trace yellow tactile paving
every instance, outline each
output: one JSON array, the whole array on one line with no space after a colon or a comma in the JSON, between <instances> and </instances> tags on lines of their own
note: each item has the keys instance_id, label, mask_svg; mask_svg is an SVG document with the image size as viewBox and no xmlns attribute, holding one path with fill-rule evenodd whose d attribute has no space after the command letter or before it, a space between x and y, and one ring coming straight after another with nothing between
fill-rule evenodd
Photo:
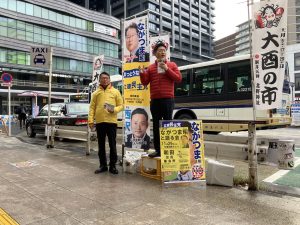
<instances>
[{"instance_id":1,"label":"yellow tactile paving","mask_svg":"<svg viewBox=\"0 0 300 225\"><path fill-rule=\"evenodd\" d=\"M18 223L1 208L0 209L0 225L19 225L19 223Z\"/></svg>"}]
</instances>

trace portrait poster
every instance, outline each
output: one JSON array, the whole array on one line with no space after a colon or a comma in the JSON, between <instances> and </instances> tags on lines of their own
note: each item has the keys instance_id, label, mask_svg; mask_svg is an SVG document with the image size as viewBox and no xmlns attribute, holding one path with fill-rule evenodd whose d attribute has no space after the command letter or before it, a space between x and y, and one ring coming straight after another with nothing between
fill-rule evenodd
<instances>
[{"instance_id":1,"label":"portrait poster","mask_svg":"<svg viewBox=\"0 0 300 225\"><path fill-rule=\"evenodd\" d=\"M104 55L100 55L95 57L94 56L93 63L93 68L92 81L89 85L90 94L91 93L93 93L98 88L99 84L99 77L103 67L104 57Z\"/></svg>"},{"instance_id":2,"label":"portrait poster","mask_svg":"<svg viewBox=\"0 0 300 225\"><path fill-rule=\"evenodd\" d=\"M287 40L287 1L277 0L271 0L269 1L261 1L253 4L252 9L253 16L252 25L252 50L253 70L255 90L254 98L254 104L257 110L280 108L282 101L282 92L283 88L285 67L286 65L285 60L285 56Z\"/></svg>"},{"instance_id":3,"label":"portrait poster","mask_svg":"<svg viewBox=\"0 0 300 225\"><path fill-rule=\"evenodd\" d=\"M148 20L148 16L144 16L124 21L123 40L123 71L124 101L124 119L123 140L126 148L148 150L150 147L150 119L151 115L150 110L150 87L142 84L140 80L139 67L147 68L149 65L149 41Z\"/></svg>"},{"instance_id":4,"label":"portrait poster","mask_svg":"<svg viewBox=\"0 0 300 225\"><path fill-rule=\"evenodd\" d=\"M202 121L198 120L175 120L171 121L161 121L160 126L161 159L161 169L164 183L174 183L195 182L205 180L205 162L204 149L203 130Z\"/></svg>"}]
</instances>

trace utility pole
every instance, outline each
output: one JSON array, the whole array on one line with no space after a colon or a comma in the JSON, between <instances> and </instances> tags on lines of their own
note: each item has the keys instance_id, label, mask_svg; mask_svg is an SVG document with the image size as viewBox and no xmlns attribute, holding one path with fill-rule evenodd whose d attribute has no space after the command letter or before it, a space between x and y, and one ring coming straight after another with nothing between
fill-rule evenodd
<instances>
[{"instance_id":1,"label":"utility pole","mask_svg":"<svg viewBox=\"0 0 300 225\"><path fill-rule=\"evenodd\" d=\"M253 67L252 52L251 25L250 8L250 4L249 0L247 0L248 12L249 33L250 51L251 74L252 92L253 115L253 122L249 122L248 125L248 159L249 171L248 190L254 191L258 190L258 185L257 166L257 149L256 128L256 123L255 125L256 118L255 97L255 87L254 78ZM253 0L251 0L251 5L253 5Z\"/></svg>"}]
</instances>

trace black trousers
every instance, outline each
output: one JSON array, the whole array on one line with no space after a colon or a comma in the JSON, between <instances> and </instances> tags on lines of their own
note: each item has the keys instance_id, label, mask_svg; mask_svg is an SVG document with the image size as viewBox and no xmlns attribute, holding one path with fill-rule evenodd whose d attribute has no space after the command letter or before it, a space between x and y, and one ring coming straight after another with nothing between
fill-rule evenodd
<instances>
[{"instance_id":1,"label":"black trousers","mask_svg":"<svg viewBox=\"0 0 300 225\"><path fill-rule=\"evenodd\" d=\"M151 100L150 107L151 112L152 116L153 124L154 147L156 151L156 152L160 153L160 141L159 124L159 120L172 120L172 116L174 107L174 100L173 98L169 98L167 99L155 99Z\"/></svg>"},{"instance_id":2,"label":"black trousers","mask_svg":"<svg viewBox=\"0 0 300 225\"><path fill-rule=\"evenodd\" d=\"M117 124L113 123L97 123L96 126L98 142L98 154L100 163L100 167L105 166L107 166L106 149L105 150L106 135L108 138L110 150L110 159L109 166L114 167L117 162L117 157L116 140Z\"/></svg>"},{"instance_id":3,"label":"black trousers","mask_svg":"<svg viewBox=\"0 0 300 225\"><path fill-rule=\"evenodd\" d=\"M20 115L19 113L18 120L19 118L20 128L21 128L25 126L26 114L25 113L21 113Z\"/></svg>"}]
</instances>

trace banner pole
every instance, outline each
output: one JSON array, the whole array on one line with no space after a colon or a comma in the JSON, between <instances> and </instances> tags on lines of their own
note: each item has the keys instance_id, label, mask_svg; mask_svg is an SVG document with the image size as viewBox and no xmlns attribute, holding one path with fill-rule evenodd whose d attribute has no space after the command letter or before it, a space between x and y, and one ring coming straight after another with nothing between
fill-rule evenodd
<instances>
[{"instance_id":1,"label":"banner pole","mask_svg":"<svg viewBox=\"0 0 300 225\"><path fill-rule=\"evenodd\" d=\"M52 61L53 49L54 48L50 47L50 62L49 75L48 92L48 110L47 127L47 148L53 147L53 145L51 145L50 137L50 133L49 126L51 127L50 115L51 111L51 93L52 85L51 87L52 79Z\"/></svg>"},{"instance_id":2,"label":"banner pole","mask_svg":"<svg viewBox=\"0 0 300 225\"><path fill-rule=\"evenodd\" d=\"M250 4L249 0L247 0L248 13L249 33L250 58L251 72L252 95L253 115L253 121L248 123L248 161L249 171L248 190L250 190L254 191L258 190L258 185L257 166L257 148L256 127L256 123L255 125L256 117L255 86L254 79L253 66L252 45L251 23L250 10ZM251 5L253 5L253 0L251 0Z\"/></svg>"}]
</instances>

